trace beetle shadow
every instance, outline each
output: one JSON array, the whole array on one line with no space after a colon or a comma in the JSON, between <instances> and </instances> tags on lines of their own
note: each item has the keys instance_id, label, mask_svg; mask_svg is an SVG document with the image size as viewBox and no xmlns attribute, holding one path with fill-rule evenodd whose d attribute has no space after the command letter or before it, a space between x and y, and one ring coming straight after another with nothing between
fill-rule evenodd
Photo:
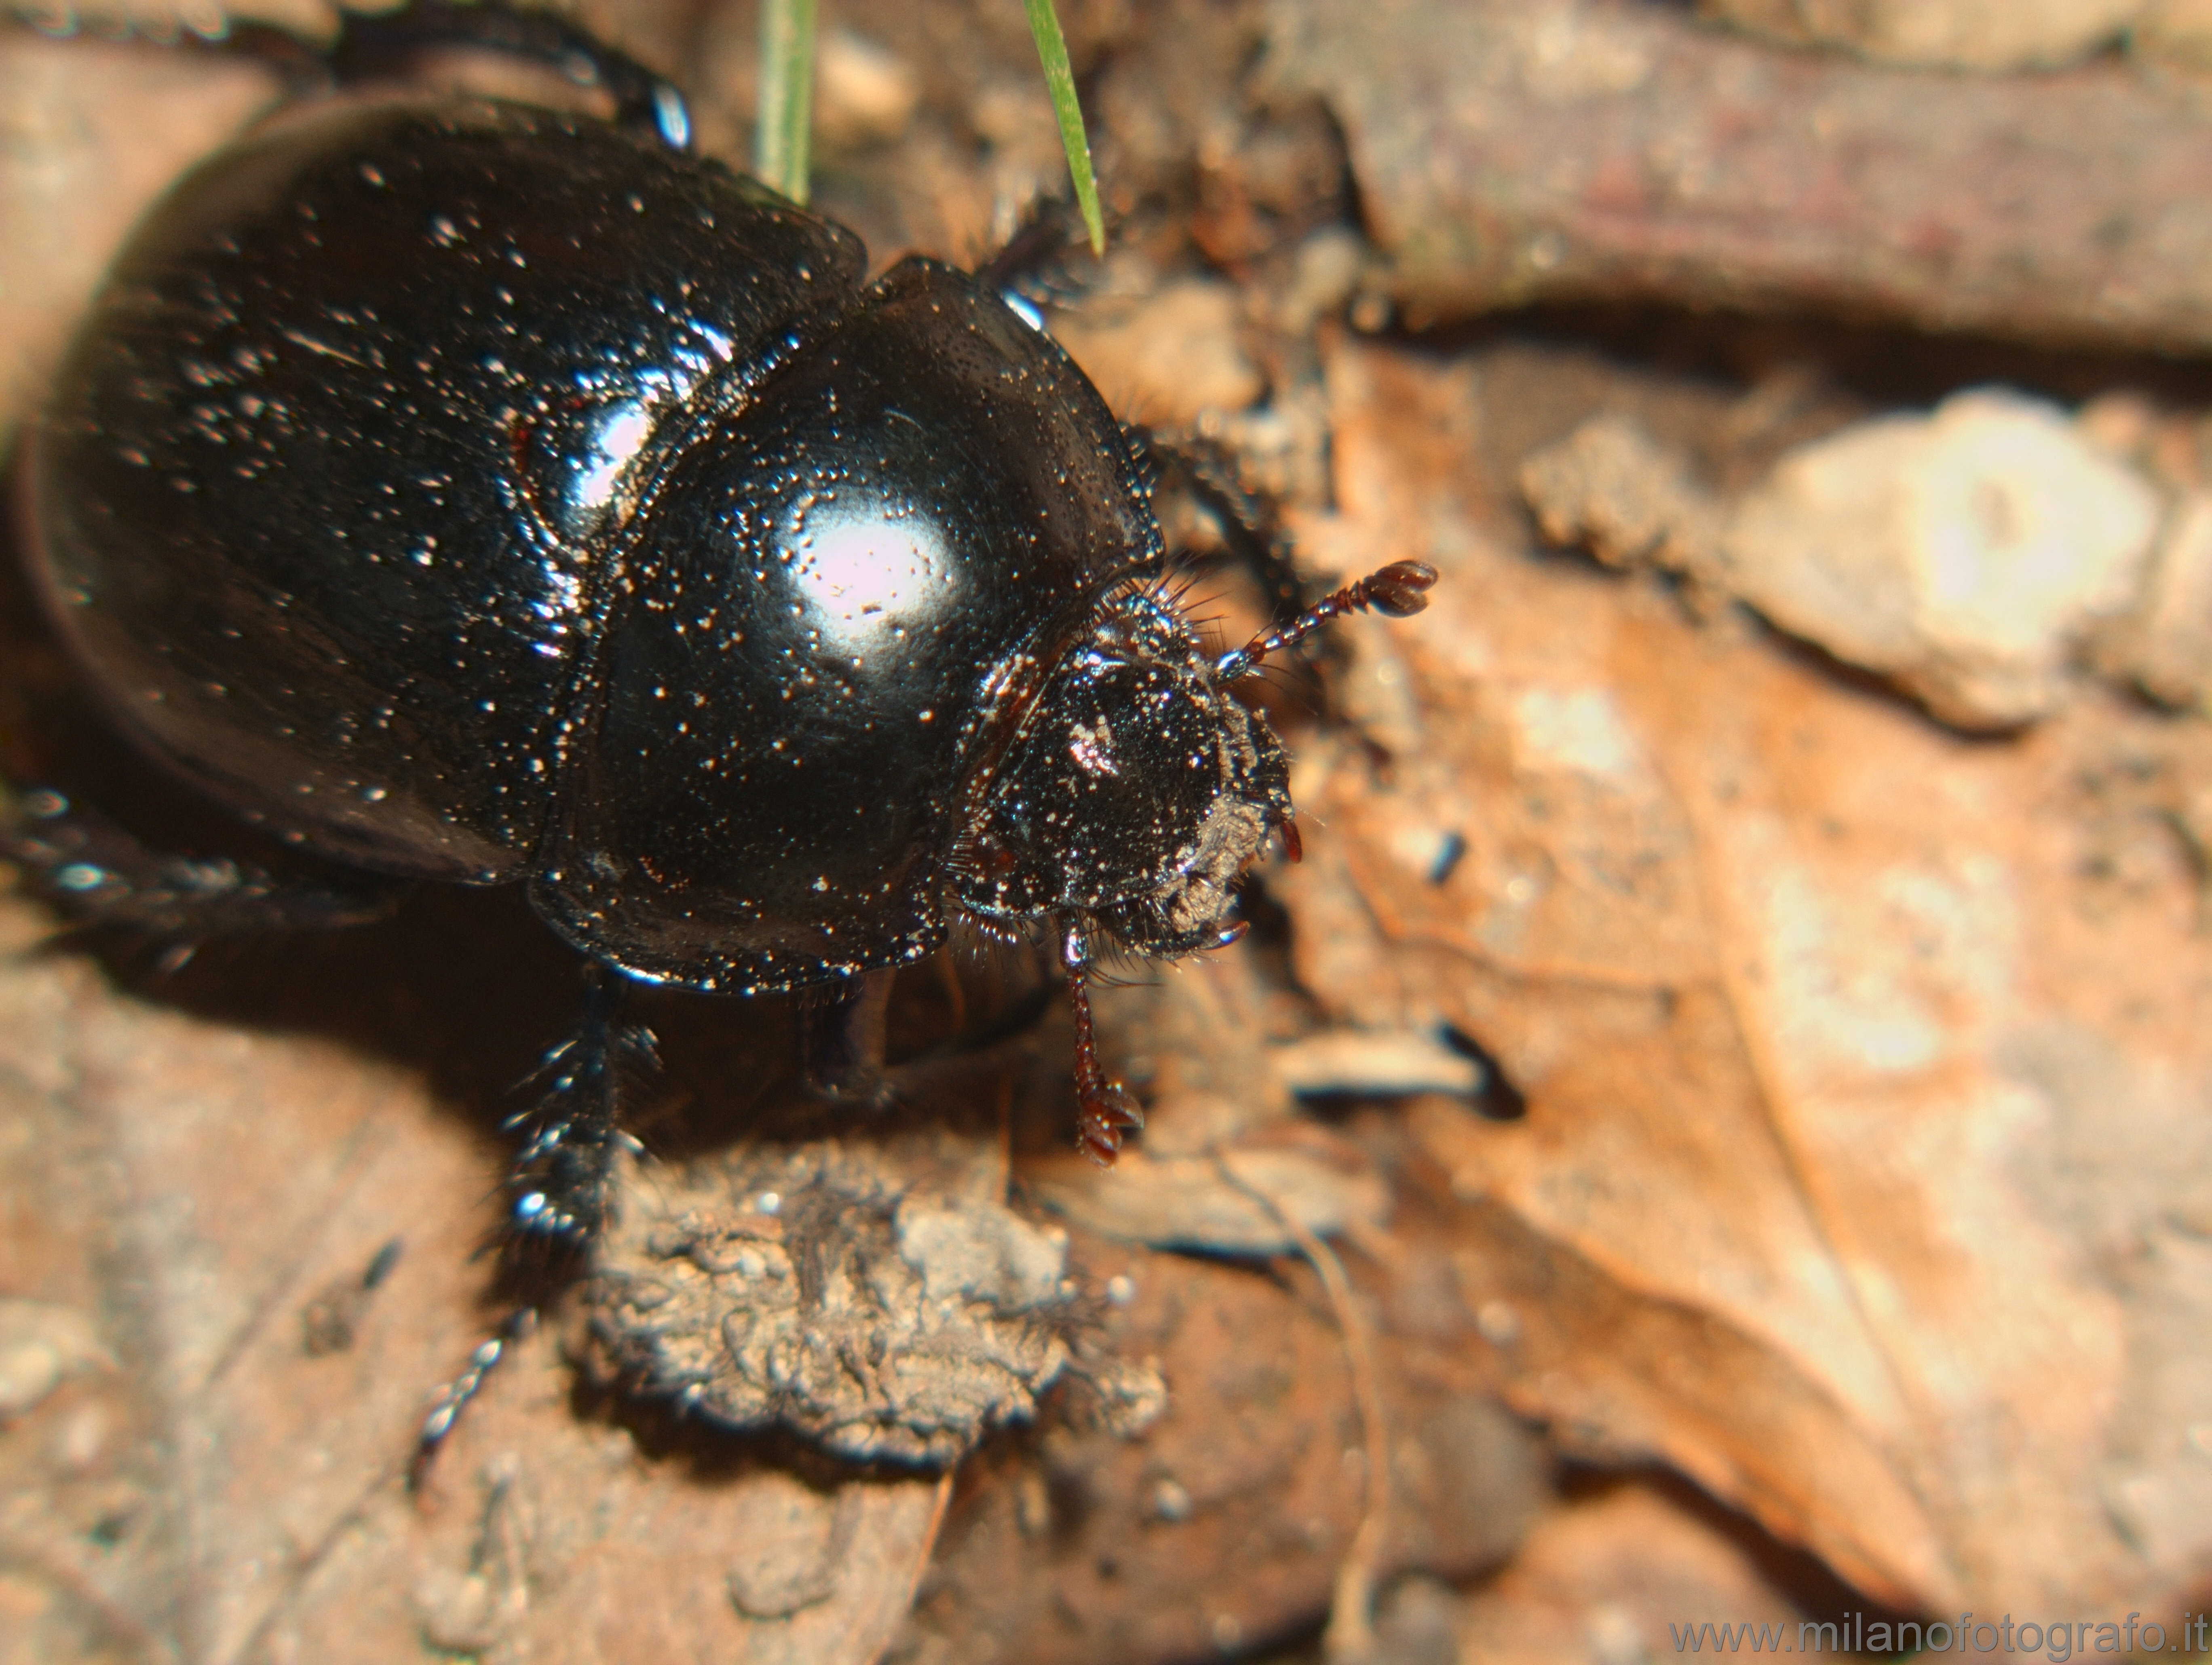
<instances>
[{"instance_id":1,"label":"beetle shadow","mask_svg":"<svg viewBox=\"0 0 2212 1665\"><path fill-rule=\"evenodd\" d=\"M219 934L193 944L104 928L71 929L58 912L42 953L85 954L133 997L227 1026L332 1039L422 1075L441 1106L495 1141L501 1123L529 1104L548 1051L570 1038L582 1006L581 959L540 923L519 885L483 889L423 882L404 889L389 917L342 928ZM19 528L0 516L0 793L46 785L96 808L154 850L244 861L309 881L355 871L316 859L235 819L120 733L88 687L46 619L22 567ZM653 1155L680 1159L753 1136L801 1136L829 1115L867 1113L821 1106L800 1084L793 999L702 995L639 986L628 996L624 1014L655 1032L660 1064L629 1091L625 1123ZM921 1111L974 1073L954 1067L960 1056L1035 1024L1039 978L1018 954L921 965L901 976L888 1021L891 1060L926 1066L892 1071L892 1099Z\"/></svg>"}]
</instances>

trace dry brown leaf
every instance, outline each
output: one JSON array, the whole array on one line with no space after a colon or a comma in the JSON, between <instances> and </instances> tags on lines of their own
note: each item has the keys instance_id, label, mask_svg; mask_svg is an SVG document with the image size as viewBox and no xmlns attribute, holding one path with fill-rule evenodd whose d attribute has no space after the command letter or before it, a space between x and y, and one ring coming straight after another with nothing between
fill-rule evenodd
<instances>
[{"instance_id":1,"label":"dry brown leaf","mask_svg":"<svg viewBox=\"0 0 2212 1665\"><path fill-rule=\"evenodd\" d=\"M1561 1511L1539 1526L1513 1564L1498 1579L1466 1601L1451 1618L1459 1665L1560 1665L1665 1656L1686 1651L1680 1639L1700 1624L1758 1626L1762 1647L1778 1634L1795 1651L1799 1614L1777 1595L1741 1547L1662 1494L1632 1483ZM1709 1631L1696 1639L1710 1649L1717 1638Z\"/></svg>"},{"instance_id":2,"label":"dry brown leaf","mask_svg":"<svg viewBox=\"0 0 2212 1665\"><path fill-rule=\"evenodd\" d=\"M2151 847L2126 884L2097 882L2094 851L2113 832L2082 783L2124 757L2154 755L2179 786L2212 769L2212 740L2101 704L2020 742L1977 747L1741 633L1698 632L1652 591L1522 557L1484 461L1484 367L1347 347L1331 363L1342 518L1309 529L1346 568L1411 553L1445 569L1431 611L1397 632L1364 633L1352 687L1380 687L1408 739L1380 766L1351 747L1308 748L1293 789L1314 813L1307 864L1286 875L1303 980L1352 1022L1449 1020L1482 1039L1528 1097L1526 1122L1498 1126L1438 1106L1414 1123L1468 1211L1462 1274L1473 1307L1497 1301L1522 1342L1503 1351L1515 1400L1595 1452L1658 1455L1871 1592L1905 1604L2152 1601L2212 1562L2212 1474L2189 1442L2212 1412L2198 1315L2212 1295L2206 1238L2211 955L2187 851L2172 831L2129 824ZM1468 848L1444 884L1430 881L1437 845L1455 831Z\"/></svg>"}]
</instances>

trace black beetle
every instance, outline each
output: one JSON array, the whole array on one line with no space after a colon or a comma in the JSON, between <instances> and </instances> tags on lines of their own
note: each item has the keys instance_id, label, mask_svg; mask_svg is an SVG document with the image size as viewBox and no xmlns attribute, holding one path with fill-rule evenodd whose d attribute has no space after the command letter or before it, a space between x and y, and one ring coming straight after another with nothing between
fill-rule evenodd
<instances>
[{"instance_id":1,"label":"black beetle","mask_svg":"<svg viewBox=\"0 0 2212 1665\"><path fill-rule=\"evenodd\" d=\"M1400 562L1224 657L1207 653L1170 594L1144 448L1061 351L985 282L919 257L868 284L859 239L689 149L682 101L664 82L547 16L421 4L346 25L335 79L396 45L487 44L557 62L611 95L613 120L455 94L348 94L298 103L190 175L151 213L115 266L33 433L27 468L34 577L93 684L137 739L230 809L319 853L387 875L527 887L537 911L595 968L586 1020L515 1164L510 1218L520 1233L580 1243L601 1224L617 1126L613 1059L639 1035L614 1017L621 978L735 993L813 990L809 1075L831 1093L866 1088L877 1063L866 1035L892 971L936 949L956 916L1001 933L1051 923L1077 1015L1081 1147L1108 1162L1138 1112L1096 1060L1084 977L1100 941L1174 957L1231 940L1232 886L1277 829L1295 845L1284 754L1228 687L1262 658L1349 608L1418 611L1434 572ZM331 917L237 868L190 869L121 844L49 794L17 849L92 917L187 929Z\"/></svg>"}]
</instances>

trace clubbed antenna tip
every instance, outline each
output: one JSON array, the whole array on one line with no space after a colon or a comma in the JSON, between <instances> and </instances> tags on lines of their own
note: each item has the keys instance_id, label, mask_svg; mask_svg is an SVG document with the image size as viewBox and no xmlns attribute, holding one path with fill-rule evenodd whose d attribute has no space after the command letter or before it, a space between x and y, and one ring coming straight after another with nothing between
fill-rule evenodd
<instances>
[{"instance_id":1,"label":"clubbed antenna tip","mask_svg":"<svg viewBox=\"0 0 2212 1665\"><path fill-rule=\"evenodd\" d=\"M1257 634L1243 647L1223 657L1216 669L1222 681L1234 681L1249 674L1270 656L1290 647L1336 618L1351 612L1372 609L1389 616L1403 617L1421 612L1428 604L1427 592L1437 580L1436 569L1424 562L1395 561L1330 595L1287 624Z\"/></svg>"}]
</instances>

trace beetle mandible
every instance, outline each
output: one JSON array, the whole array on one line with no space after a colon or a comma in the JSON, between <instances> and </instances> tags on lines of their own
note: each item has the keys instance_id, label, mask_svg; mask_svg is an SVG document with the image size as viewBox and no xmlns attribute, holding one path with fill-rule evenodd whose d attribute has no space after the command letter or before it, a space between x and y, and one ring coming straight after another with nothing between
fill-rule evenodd
<instances>
[{"instance_id":1,"label":"beetle mandible","mask_svg":"<svg viewBox=\"0 0 2212 1665\"><path fill-rule=\"evenodd\" d=\"M880 1061L868 1035L894 970L938 948L956 917L1003 935L1049 924L1073 1002L1080 1147L1109 1163L1139 1113L1097 1061L1085 978L1102 944L1178 957L1233 940L1233 886L1276 832L1296 851L1283 749L1230 689L1264 659L1345 610L1419 611L1434 572L1396 562L1227 655L1209 654L1171 596L1143 447L1062 351L984 282L918 256L869 282L860 239L690 149L683 102L668 83L547 15L424 3L349 22L331 59L338 93L291 106L176 185L140 227L110 275L30 439L33 577L91 682L138 742L229 809L328 857L397 877L526 887L537 913L586 959L587 1010L549 1099L529 1115L509 1185L514 1232L582 1244L602 1225L619 1130L615 1056L635 1037L615 1011L623 982L807 996L809 1079L832 1095L869 1090ZM240 869L179 888L173 863L88 832L77 809L47 794L22 848L92 917L195 931L319 916ZM347 91L349 64L442 40L486 45L559 63L610 95L611 120L460 95Z\"/></svg>"}]
</instances>

